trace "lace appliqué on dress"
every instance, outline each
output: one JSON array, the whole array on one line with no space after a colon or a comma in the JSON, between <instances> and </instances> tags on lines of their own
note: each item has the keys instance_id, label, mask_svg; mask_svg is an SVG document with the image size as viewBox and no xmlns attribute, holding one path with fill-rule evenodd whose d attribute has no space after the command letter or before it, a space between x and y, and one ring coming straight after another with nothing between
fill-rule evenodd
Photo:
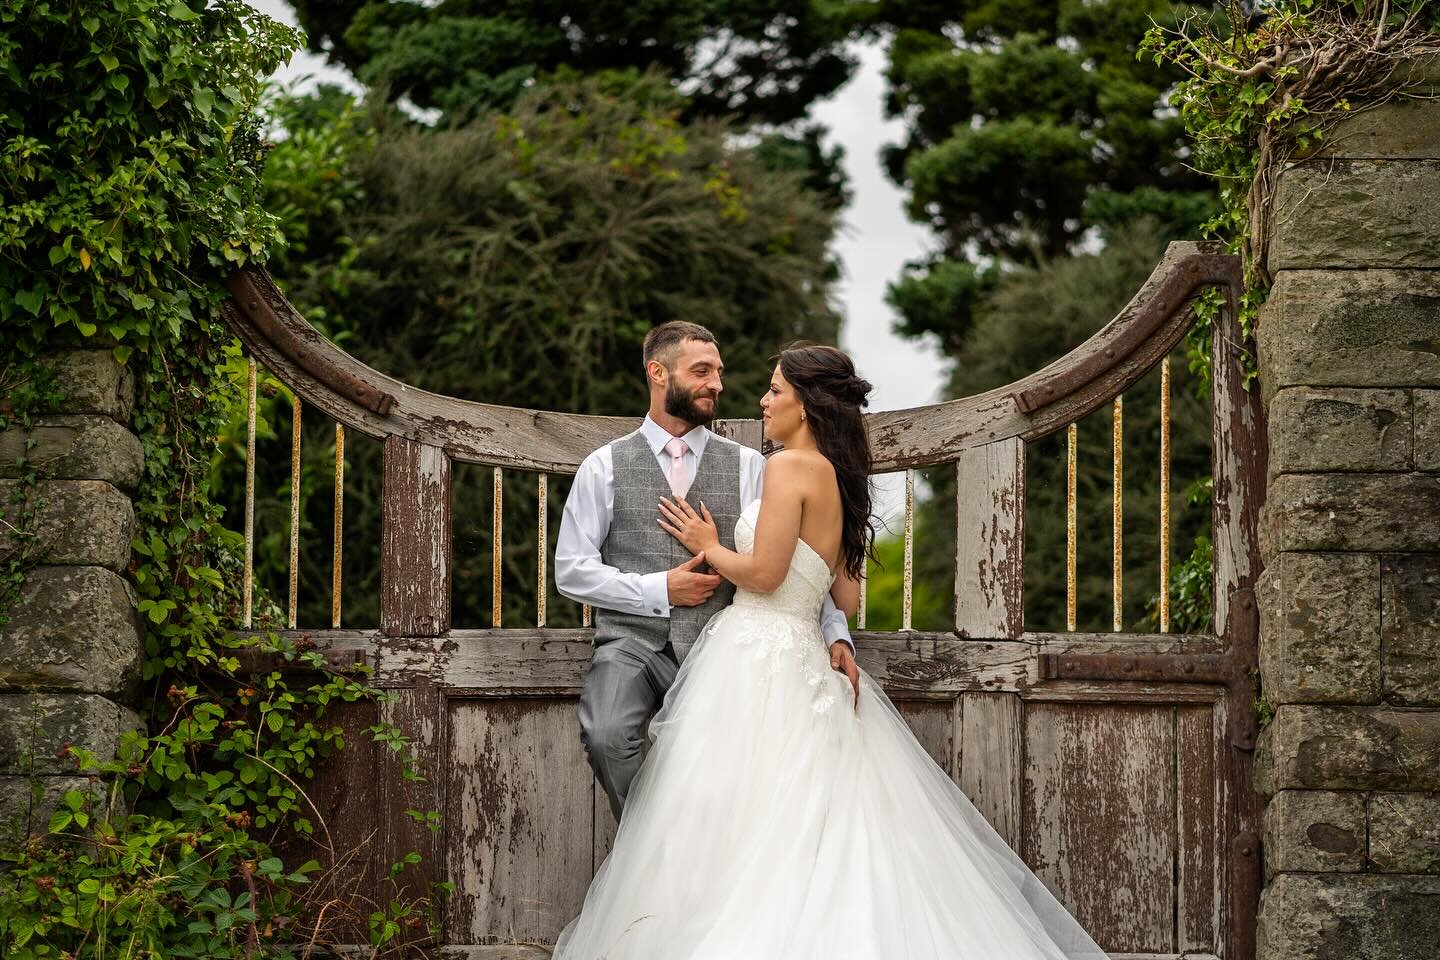
<instances>
[{"instance_id":1,"label":"lace appliqu\u00e9 on dress","mask_svg":"<svg viewBox=\"0 0 1440 960\"><path fill-rule=\"evenodd\" d=\"M802 541L797 546L785 579L775 592L767 594L737 589L735 600L725 613L728 631L735 643L754 647L755 659L767 661L769 676L786 669L797 671L813 691L811 706L816 713L824 713L834 705L836 698L826 681L830 670L828 652L818 624L821 603L833 579L824 562ZM735 543L742 553L754 552L754 520L760 506L757 501L742 512L735 529Z\"/></svg>"}]
</instances>

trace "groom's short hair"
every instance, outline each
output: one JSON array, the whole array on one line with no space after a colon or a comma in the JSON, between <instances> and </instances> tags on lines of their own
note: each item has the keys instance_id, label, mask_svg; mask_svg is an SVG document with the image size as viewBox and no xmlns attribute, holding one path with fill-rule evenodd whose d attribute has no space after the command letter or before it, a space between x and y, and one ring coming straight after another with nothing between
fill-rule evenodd
<instances>
[{"instance_id":1,"label":"groom's short hair","mask_svg":"<svg viewBox=\"0 0 1440 960\"><path fill-rule=\"evenodd\" d=\"M651 329L646 335L643 345L643 364L647 369L649 361L656 360L662 363L667 369L673 371L679 347L686 340L695 340L716 345L717 341L713 333L703 326L695 323L677 320L664 323Z\"/></svg>"}]
</instances>

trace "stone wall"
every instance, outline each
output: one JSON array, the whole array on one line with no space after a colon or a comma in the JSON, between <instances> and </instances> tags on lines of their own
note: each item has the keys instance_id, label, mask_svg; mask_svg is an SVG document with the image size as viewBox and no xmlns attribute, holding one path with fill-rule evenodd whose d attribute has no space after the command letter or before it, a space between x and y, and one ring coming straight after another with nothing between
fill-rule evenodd
<instances>
[{"instance_id":1,"label":"stone wall","mask_svg":"<svg viewBox=\"0 0 1440 960\"><path fill-rule=\"evenodd\" d=\"M1257 746L1257 784L1267 803L1263 817L1264 885L1258 931L1258 960L1434 960L1440 956L1440 101L1409 101L1382 106L1345 121L1323 156L1290 167L1278 179L1269 255L1275 281L1258 323L1258 349L1270 440L1267 502L1262 517L1261 682L1273 715ZM1440 93L1440 70L1426 68L1431 95Z\"/></svg>"},{"instance_id":2,"label":"stone wall","mask_svg":"<svg viewBox=\"0 0 1440 960\"><path fill-rule=\"evenodd\" d=\"M0 558L15 554L21 507L14 496L25 491L21 470L35 469L40 479L26 500L35 514L27 527L37 536L28 548L40 565L30 569L8 621L0 629L0 842L44 831L52 809L67 789L101 792L104 785L75 773L75 764L63 754L67 743L85 747L108 760L122 731L141 725L132 707L138 693L143 636L135 592L125 576L136 519L131 499L142 472L142 446L129 426L134 394L133 377L107 350L85 350L49 356L66 397L58 413L37 418L32 431L0 431Z\"/></svg>"}]
</instances>

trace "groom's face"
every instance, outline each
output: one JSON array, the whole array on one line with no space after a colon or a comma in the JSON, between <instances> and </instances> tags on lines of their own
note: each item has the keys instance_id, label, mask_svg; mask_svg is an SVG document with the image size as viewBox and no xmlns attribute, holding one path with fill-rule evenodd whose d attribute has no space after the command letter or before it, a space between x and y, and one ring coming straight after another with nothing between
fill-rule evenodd
<instances>
[{"instance_id":1,"label":"groom's face","mask_svg":"<svg viewBox=\"0 0 1440 960\"><path fill-rule=\"evenodd\" d=\"M708 424L718 413L718 398L723 388L721 380L724 368L716 344L693 340L685 340L679 345L674 366L669 372L665 396L665 409L668 414L692 425Z\"/></svg>"}]
</instances>

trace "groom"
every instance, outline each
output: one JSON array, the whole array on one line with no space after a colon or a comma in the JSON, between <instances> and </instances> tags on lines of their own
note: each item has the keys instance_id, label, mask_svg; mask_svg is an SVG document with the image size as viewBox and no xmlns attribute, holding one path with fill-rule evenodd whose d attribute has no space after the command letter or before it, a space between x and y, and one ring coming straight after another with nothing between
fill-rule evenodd
<instances>
[{"instance_id":1,"label":"groom","mask_svg":"<svg viewBox=\"0 0 1440 960\"><path fill-rule=\"evenodd\" d=\"M703 568L703 554L694 556L658 525L660 497L680 495L693 504L703 501L714 517L723 546L734 550L733 527L743 509L760 496L765 462L760 453L709 431L705 426L716 416L723 366L714 335L702 325L673 320L651 330L642 345L650 408L640 429L592 452L580 465L565 506L555 554L555 582L561 595L595 607L594 651L580 700L581 741L618 821L632 781L640 768L643 725L660 706L679 669L675 643L692 643L711 616L732 601L735 586ZM844 673L853 662L853 647L844 616L826 596L821 614L821 629L830 647L832 667Z\"/></svg>"}]
</instances>

